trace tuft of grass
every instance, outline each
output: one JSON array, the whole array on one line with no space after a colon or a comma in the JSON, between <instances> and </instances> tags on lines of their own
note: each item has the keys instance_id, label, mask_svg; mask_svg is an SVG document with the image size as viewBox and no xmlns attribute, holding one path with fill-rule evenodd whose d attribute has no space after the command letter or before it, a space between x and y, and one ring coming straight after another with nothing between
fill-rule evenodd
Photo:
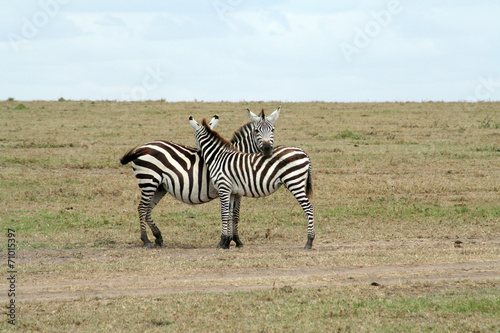
<instances>
[{"instance_id":1,"label":"tuft of grass","mask_svg":"<svg viewBox=\"0 0 500 333\"><path fill-rule=\"evenodd\" d=\"M484 129L499 129L500 127L500 121L496 121L492 119L488 116L489 117L485 117L480 123L479 128Z\"/></svg>"},{"instance_id":2,"label":"tuft of grass","mask_svg":"<svg viewBox=\"0 0 500 333\"><path fill-rule=\"evenodd\" d=\"M14 106L14 110L27 110L28 108L25 104L21 103L19 104L15 107Z\"/></svg>"},{"instance_id":3,"label":"tuft of grass","mask_svg":"<svg viewBox=\"0 0 500 333\"><path fill-rule=\"evenodd\" d=\"M333 136L334 139L346 139L361 140L365 140L366 138L366 137L362 135L348 129L346 129L342 131Z\"/></svg>"},{"instance_id":4,"label":"tuft of grass","mask_svg":"<svg viewBox=\"0 0 500 333\"><path fill-rule=\"evenodd\" d=\"M321 135L317 132L315 132L310 136L315 137L316 137L323 141L339 140L339 139L343 140L347 140L347 139L359 141L360 140L366 140L365 136L354 131L347 129L341 131L334 135Z\"/></svg>"}]
</instances>

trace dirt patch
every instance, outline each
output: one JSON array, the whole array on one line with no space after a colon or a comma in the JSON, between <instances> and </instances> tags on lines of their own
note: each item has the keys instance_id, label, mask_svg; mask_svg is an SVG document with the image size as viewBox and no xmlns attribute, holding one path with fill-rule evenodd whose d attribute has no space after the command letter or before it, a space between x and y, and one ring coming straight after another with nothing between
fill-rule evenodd
<instances>
[{"instance_id":1,"label":"dirt patch","mask_svg":"<svg viewBox=\"0 0 500 333\"><path fill-rule=\"evenodd\" d=\"M227 292L290 287L316 287L347 284L361 284L379 286L408 282L468 280L482 280L499 279L500 273L500 261L480 263L476 262L413 266L377 266L354 268L347 267L314 269L303 267L291 269L257 269L247 272L224 276L208 275L196 277L181 277L173 279L163 278L149 278L145 281L141 281L136 278L123 277L118 279L105 279L91 278L84 281L67 281L63 283L45 283L33 285L25 285L19 299L27 301L45 301L71 299L78 299L82 297L115 297L119 296L160 295L187 292Z\"/></svg>"},{"instance_id":2,"label":"dirt patch","mask_svg":"<svg viewBox=\"0 0 500 333\"><path fill-rule=\"evenodd\" d=\"M356 255L369 258L367 253L384 253L395 248L406 248L418 253L420 248L434 248L437 253L444 242L429 240L415 243L385 242L355 243L317 246L314 251L304 251L288 245L270 246L254 246L240 250L221 251L212 248L190 249L171 248L147 250L133 246L111 249L36 250L20 252L20 266L27 269L19 271L17 300L22 301L48 301L86 298L149 295L160 295L190 292L226 292L258 290L276 288L296 288L344 285L348 284L380 286L411 282L467 280L498 280L500 276L500 260L463 260L459 262L438 262L430 257L428 261L422 260L409 264L399 263L362 265L339 261L341 257ZM498 240L480 240L481 245L498 249ZM269 259L283 257L282 261ZM449 247L451 240L443 244Z\"/></svg>"}]
</instances>

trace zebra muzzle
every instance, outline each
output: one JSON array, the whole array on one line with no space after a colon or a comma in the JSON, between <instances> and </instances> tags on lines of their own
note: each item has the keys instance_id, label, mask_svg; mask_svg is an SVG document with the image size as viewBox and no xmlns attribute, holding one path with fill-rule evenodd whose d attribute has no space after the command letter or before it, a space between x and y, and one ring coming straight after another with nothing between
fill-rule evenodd
<instances>
[{"instance_id":1,"label":"zebra muzzle","mask_svg":"<svg viewBox=\"0 0 500 333\"><path fill-rule=\"evenodd\" d=\"M262 152L265 157L270 157L272 154L272 150L273 148L270 142L264 142L262 146Z\"/></svg>"}]
</instances>

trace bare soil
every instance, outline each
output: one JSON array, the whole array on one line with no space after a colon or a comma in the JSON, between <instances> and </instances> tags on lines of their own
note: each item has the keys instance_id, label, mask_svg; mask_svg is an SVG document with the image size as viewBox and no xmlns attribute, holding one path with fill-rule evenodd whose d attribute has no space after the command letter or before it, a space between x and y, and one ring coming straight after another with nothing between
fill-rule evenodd
<instances>
[{"instance_id":1,"label":"bare soil","mask_svg":"<svg viewBox=\"0 0 500 333\"><path fill-rule=\"evenodd\" d=\"M249 245L242 249L218 250L214 248L203 248L185 249L181 248L143 249L133 245L125 247L106 249L31 250L19 252L19 267L28 266L33 269L18 273L18 301L49 301L87 298L150 295L161 295L190 292L226 292L260 290L275 288L295 288L352 285L371 285L376 288L407 282L433 282L467 280L500 280L500 260L474 261L474 257L457 262L436 262L436 258L409 264L353 265L340 265L311 260L309 264L297 266L276 263L270 265L264 260L261 266L232 265L232 258L261 255L270 259L289 251L292 256L300 250L288 245ZM370 248L370 253L384 253L392 248L409 245L399 242L371 242L367 243L321 244L310 251L311 257L332 255L339 256L350 256L354 252ZM227 260L227 267L223 269L197 268L192 266L203 260ZM179 266L186 265L187 269L163 270L162 265L167 261L175 261ZM439 247L442 241L426 240L418 243L418 247ZM500 240L481 240L481 246L499 248ZM77 274L64 273L65 268L71 270L72 265L82 265ZM94 267L119 267L123 264L124 268L111 268L111 272L106 273ZM39 269L40 267L66 267L55 271ZM448 240L445 245L457 247L459 251L461 245ZM131 260L138 263L134 269L125 265ZM1 295L0 301L6 301L6 295ZM85 272L85 264L90 264L89 269Z\"/></svg>"}]
</instances>

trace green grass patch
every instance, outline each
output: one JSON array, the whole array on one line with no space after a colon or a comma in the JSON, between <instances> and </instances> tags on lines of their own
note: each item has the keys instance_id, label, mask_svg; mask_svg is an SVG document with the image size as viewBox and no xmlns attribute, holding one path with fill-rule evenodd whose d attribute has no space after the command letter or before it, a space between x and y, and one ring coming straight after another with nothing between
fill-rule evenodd
<instances>
[{"instance_id":1,"label":"green grass patch","mask_svg":"<svg viewBox=\"0 0 500 333\"><path fill-rule=\"evenodd\" d=\"M29 109L25 104L21 103L14 107L14 110L25 110Z\"/></svg>"},{"instance_id":2,"label":"green grass patch","mask_svg":"<svg viewBox=\"0 0 500 333\"><path fill-rule=\"evenodd\" d=\"M333 138L338 139L346 139L361 140L365 140L366 138L366 137L360 134L355 132L348 129L346 129L333 136Z\"/></svg>"},{"instance_id":3,"label":"green grass patch","mask_svg":"<svg viewBox=\"0 0 500 333\"><path fill-rule=\"evenodd\" d=\"M334 135L318 135L318 133L313 137L318 137L319 139L323 141L328 140L326 141L335 140L367 140L366 136L363 135L349 129L346 129L341 131Z\"/></svg>"},{"instance_id":4,"label":"green grass patch","mask_svg":"<svg viewBox=\"0 0 500 333\"><path fill-rule=\"evenodd\" d=\"M380 203L367 203L360 205L339 206L323 210L324 214L334 217L363 217L404 220L408 220L421 218L448 219L453 220L458 219L465 220L473 218L500 218L500 207L480 207L456 206L444 206L424 204L420 203L408 204L401 203L397 204L392 203L388 204Z\"/></svg>"},{"instance_id":5,"label":"green grass patch","mask_svg":"<svg viewBox=\"0 0 500 333\"><path fill-rule=\"evenodd\" d=\"M45 248L72 247L74 241L82 243L86 241L85 233L95 234L104 229L108 231L114 229L122 229L124 224L122 217L116 218L112 216L104 215L87 214L75 211L71 209L62 209L56 212L46 210L32 211L28 210L12 211L2 219L2 224L14 229L19 236L18 243L25 249ZM57 235L75 234L71 239L60 239ZM46 243L34 241L33 240L46 238ZM59 244L52 244L55 240ZM5 248L6 244L2 244L2 248Z\"/></svg>"}]
</instances>

